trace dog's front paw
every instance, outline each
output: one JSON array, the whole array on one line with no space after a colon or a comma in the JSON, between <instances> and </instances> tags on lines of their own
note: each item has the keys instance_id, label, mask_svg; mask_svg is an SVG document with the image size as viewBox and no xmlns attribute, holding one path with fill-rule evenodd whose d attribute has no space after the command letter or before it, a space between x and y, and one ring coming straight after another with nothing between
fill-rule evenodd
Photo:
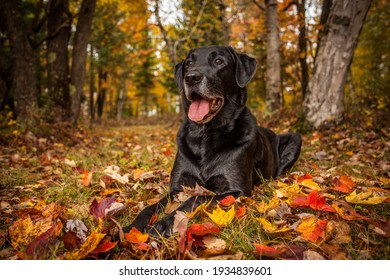
<instances>
[{"instance_id":1,"label":"dog's front paw","mask_svg":"<svg viewBox=\"0 0 390 280\"><path fill-rule=\"evenodd\" d=\"M172 235L173 219L170 215L169 215L162 218L158 221L152 225L150 227L149 235L156 237L168 237Z\"/></svg>"}]
</instances>

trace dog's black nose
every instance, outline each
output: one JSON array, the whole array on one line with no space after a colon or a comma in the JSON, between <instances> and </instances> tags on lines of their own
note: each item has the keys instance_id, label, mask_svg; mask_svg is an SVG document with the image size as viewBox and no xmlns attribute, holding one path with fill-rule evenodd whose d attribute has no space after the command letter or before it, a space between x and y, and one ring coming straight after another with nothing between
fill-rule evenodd
<instances>
[{"instance_id":1,"label":"dog's black nose","mask_svg":"<svg viewBox=\"0 0 390 280\"><path fill-rule=\"evenodd\" d=\"M190 86L193 86L201 81L203 76L201 73L197 72L190 72L186 74L185 79L185 83Z\"/></svg>"}]
</instances>

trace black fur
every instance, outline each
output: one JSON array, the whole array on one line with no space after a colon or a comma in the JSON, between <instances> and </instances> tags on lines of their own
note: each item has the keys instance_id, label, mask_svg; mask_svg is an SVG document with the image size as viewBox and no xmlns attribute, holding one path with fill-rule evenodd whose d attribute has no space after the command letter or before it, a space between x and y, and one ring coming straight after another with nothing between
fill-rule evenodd
<instances>
[{"instance_id":1,"label":"black fur","mask_svg":"<svg viewBox=\"0 0 390 280\"><path fill-rule=\"evenodd\" d=\"M251 196L253 186L260 183L261 177L265 179L278 176L292 166L299 156L301 147L301 135L293 133L278 135L268 129L258 126L255 118L245 105L247 98L246 85L253 76L256 69L256 60L244 54L238 53L230 47L217 47L213 46L199 48L191 50L186 59L175 67L175 80L181 93L186 116L177 136L178 151L171 175L170 192L156 204L146 207L125 230L135 227L142 231L151 229L151 233L155 235L169 236L172 229L175 211L165 216L149 228L148 224L153 213L160 211L174 195L182 191L182 186L194 186L198 184L216 193L212 200L219 200L228 195L236 196ZM188 116L191 103L201 99L215 102L216 110L209 109L210 113L193 122ZM197 206L212 198L203 196L189 198L177 210L189 212Z\"/></svg>"}]
</instances>

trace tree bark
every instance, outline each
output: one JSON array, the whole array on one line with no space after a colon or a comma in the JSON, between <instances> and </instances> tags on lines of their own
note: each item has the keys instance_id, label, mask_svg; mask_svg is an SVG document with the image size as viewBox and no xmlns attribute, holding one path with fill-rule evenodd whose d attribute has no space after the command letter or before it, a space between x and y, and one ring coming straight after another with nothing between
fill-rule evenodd
<instances>
[{"instance_id":1,"label":"tree bark","mask_svg":"<svg viewBox=\"0 0 390 280\"><path fill-rule=\"evenodd\" d=\"M277 0L266 0L266 16L267 38L267 54L266 83L266 106L268 112L273 112L279 109L281 105L281 85L280 46L279 30L278 15L278 11Z\"/></svg>"},{"instance_id":2,"label":"tree bark","mask_svg":"<svg viewBox=\"0 0 390 280\"><path fill-rule=\"evenodd\" d=\"M100 120L103 114L103 110L105 101L106 93L106 88L108 73L105 71L100 67L98 73L98 82L99 88L97 100L97 115L99 120Z\"/></svg>"},{"instance_id":3,"label":"tree bark","mask_svg":"<svg viewBox=\"0 0 390 280\"><path fill-rule=\"evenodd\" d=\"M47 83L50 100L46 115L53 117L58 121L64 121L70 118L70 105L71 103L69 91L69 82L68 77L69 73L68 46L70 35L70 24L69 1L67 0L54 0L51 2L48 20L48 30L47 53L47 60L48 78Z\"/></svg>"},{"instance_id":4,"label":"tree bark","mask_svg":"<svg viewBox=\"0 0 390 280\"><path fill-rule=\"evenodd\" d=\"M316 50L315 57L317 57L319 47L322 35L327 21L329 17L330 12L333 2L333 0L323 0L322 7L318 31L317 46Z\"/></svg>"},{"instance_id":5,"label":"tree bark","mask_svg":"<svg viewBox=\"0 0 390 280\"><path fill-rule=\"evenodd\" d=\"M83 0L81 7L77 24L73 47L72 59L71 76L71 82L70 91L72 99L71 111L72 115L72 121L74 125L76 124L80 114L81 103L83 95L83 88L85 76L85 70L87 54L87 48L91 32L91 28L93 16L96 4L96 0Z\"/></svg>"},{"instance_id":6,"label":"tree bark","mask_svg":"<svg viewBox=\"0 0 390 280\"><path fill-rule=\"evenodd\" d=\"M299 22L299 37L298 41L299 51L299 60L301 68L301 77L302 97L303 101L304 99L306 94L306 90L308 83L309 77L309 73L307 61L307 51L306 28L306 19L305 15L306 11L305 6L305 0L298 0L297 2L297 6Z\"/></svg>"},{"instance_id":7,"label":"tree bark","mask_svg":"<svg viewBox=\"0 0 390 280\"><path fill-rule=\"evenodd\" d=\"M341 120L343 109L343 96L348 70L353 58L354 53L363 24L371 3L371 0L358 0L354 1L334 0L321 40L312 75L308 84L307 93L304 103L304 112L306 120L315 128L319 128L323 125L332 120L337 121Z\"/></svg>"},{"instance_id":8,"label":"tree bark","mask_svg":"<svg viewBox=\"0 0 390 280\"><path fill-rule=\"evenodd\" d=\"M7 34L10 43L12 67L11 72L14 97L15 109L18 120L24 125L31 125L33 121L33 117L37 114L38 109L37 104L36 90L37 82L36 71L34 63L34 54L27 35L23 22L21 13L19 9L20 1L0 1L0 16Z\"/></svg>"}]
</instances>

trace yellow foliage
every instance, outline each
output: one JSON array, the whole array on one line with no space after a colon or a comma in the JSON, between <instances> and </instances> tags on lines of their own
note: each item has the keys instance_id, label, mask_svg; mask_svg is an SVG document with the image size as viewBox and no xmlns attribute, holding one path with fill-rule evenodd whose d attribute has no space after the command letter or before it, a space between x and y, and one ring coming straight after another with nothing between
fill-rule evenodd
<instances>
[{"instance_id":1,"label":"yellow foliage","mask_svg":"<svg viewBox=\"0 0 390 280\"><path fill-rule=\"evenodd\" d=\"M372 190L368 190L368 191L357 194L355 189L351 194L346 197L345 198L347 202L355 204L379 204L383 202L387 199L390 198L390 196L378 196L374 194Z\"/></svg>"},{"instance_id":2,"label":"yellow foliage","mask_svg":"<svg viewBox=\"0 0 390 280\"><path fill-rule=\"evenodd\" d=\"M212 213L210 213L206 211L205 212L208 216L214 223L220 227L228 226L233 219L235 215L235 211L234 204L229 211L225 211L218 206L217 207Z\"/></svg>"}]
</instances>

